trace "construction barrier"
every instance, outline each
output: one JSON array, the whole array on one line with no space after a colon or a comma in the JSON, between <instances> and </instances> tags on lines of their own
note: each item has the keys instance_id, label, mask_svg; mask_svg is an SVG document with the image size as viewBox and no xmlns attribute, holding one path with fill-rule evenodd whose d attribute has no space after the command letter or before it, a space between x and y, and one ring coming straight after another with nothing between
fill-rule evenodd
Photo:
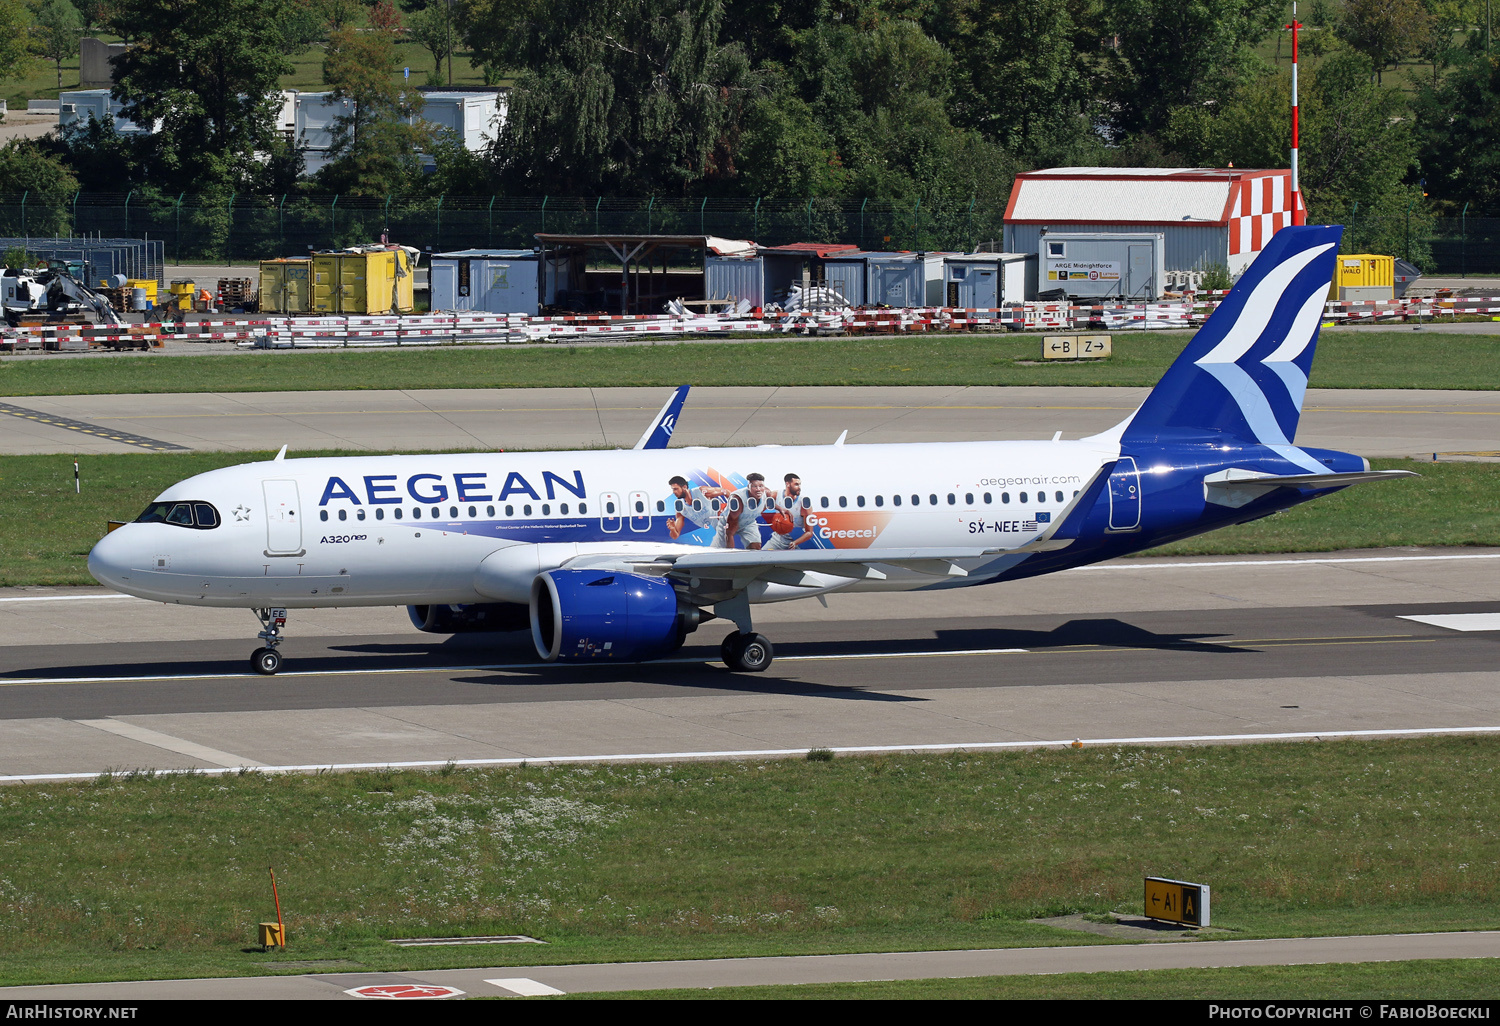
<instances>
[{"instance_id":1,"label":"construction barrier","mask_svg":"<svg viewBox=\"0 0 1500 1026\"><path fill-rule=\"evenodd\" d=\"M806 335L889 334L935 331L1104 329L1109 330L1181 330L1199 327L1222 301L1223 292L1154 302L1074 304L1063 302L1031 302L976 309L942 308L797 310L753 316L734 314L569 315L534 317L518 314L460 313L456 314L292 316L118 325L62 325L0 329L0 350L80 351L95 348L153 348L169 341L233 341L258 348L331 348L478 343L529 343L571 339L626 339L643 335L802 334ZM1329 301L1325 306L1324 323L1432 322L1447 318L1500 315L1500 297L1429 297L1387 301Z\"/></svg>"}]
</instances>

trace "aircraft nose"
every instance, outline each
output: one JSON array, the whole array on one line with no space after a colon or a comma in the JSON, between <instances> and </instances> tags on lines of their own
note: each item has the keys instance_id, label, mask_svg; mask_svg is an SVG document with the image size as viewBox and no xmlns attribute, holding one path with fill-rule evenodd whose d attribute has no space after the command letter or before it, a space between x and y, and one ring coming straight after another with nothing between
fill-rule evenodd
<instances>
[{"instance_id":1,"label":"aircraft nose","mask_svg":"<svg viewBox=\"0 0 1500 1026\"><path fill-rule=\"evenodd\" d=\"M90 551L87 563L90 574L104 586L123 591L123 586L131 569L130 560L131 540L126 536L130 533L128 524L104 536Z\"/></svg>"}]
</instances>

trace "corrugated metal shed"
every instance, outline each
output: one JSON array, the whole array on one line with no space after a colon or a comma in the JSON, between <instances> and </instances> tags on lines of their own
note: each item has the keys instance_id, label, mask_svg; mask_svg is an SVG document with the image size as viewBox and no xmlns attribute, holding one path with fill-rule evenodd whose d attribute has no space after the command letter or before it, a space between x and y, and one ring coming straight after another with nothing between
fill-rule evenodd
<instances>
[{"instance_id":1,"label":"corrugated metal shed","mask_svg":"<svg viewBox=\"0 0 1500 1026\"><path fill-rule=\"evenodd\" d=\"M709 302L749 300L751 307L763 307L765 287L763 258L759 256L751 257L730 257L707 255L704 264L704 299Z\"/></svg>"},{"instance_id":2,"label":"corrugated metal shed","mask_svg":"<svg viewBox=\"0 0 1500 1026\"><path fill-rule=\"evenodd\" d=\"M1014 251L1038 251L1042 228L1071 232L1149 231L1164 234L1166 267L1170 271L1202 270L1221 264L1233 273L1242 270L1277 230L1293 222L1289 170L1214 168L1063 168L1039 169L1016 177L1005 219L1005 248Z\"/></svg>"}]
</instances>

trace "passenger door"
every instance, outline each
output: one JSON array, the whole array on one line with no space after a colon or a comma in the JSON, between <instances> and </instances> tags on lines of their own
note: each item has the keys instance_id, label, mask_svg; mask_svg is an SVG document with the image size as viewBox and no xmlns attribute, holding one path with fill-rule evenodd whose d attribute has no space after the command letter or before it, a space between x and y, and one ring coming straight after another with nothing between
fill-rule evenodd
<instances>
[{"instance_id":1,"label":"passenger door","mask_svg":"<svg viewBox=\"0 0 1500 1026\"><path fill-rule=\"evenodd\" d=\"M298 556L306 554L302 539L301 519L302 512L297 485L294 480L268 480L263 482L263 492L266 501L267 543L265 554L269 556Z\"/></svg>"},{"instance_id":2,"label":"passenger door","mask_svg":"<svg viewBox=\"0 0 1500 1026\"><path fill-rule=\"evenodd\" d=\"M1112 472L1109 481L1109 530L1117 532L1135 531L1139 529L1141 520L1141 491L1137 464L1132 457L1122 455Z\"/></svg>"}]
</instances>

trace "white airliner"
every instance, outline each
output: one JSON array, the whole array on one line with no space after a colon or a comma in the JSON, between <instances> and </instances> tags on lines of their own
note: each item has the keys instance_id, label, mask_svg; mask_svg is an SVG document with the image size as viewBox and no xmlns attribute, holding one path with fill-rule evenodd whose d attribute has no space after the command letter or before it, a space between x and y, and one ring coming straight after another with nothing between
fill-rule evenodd
<instances>
[{"instance_id":1,"label":"white airliner","mask_svg":"<svg viewBox=\"0 0 1500 1026\"><path fill-rule=\"evenodd\" d=\"M134 596L182 605L250 608L263 623L252 665L259 673L276 673L286 613L296 608L405 605L418 628L435 633L529 629L540 658L550 661L639 661L671 653L703 621L717 616L735 624L721 651L731 669L759 672L773 660L772 644L752 628L752 605L848 591L901 591L991 584L1071 568L1264 516L1352 484L1406 474L1373 471L1360 456L1292 444L1342 229L1311 225L1281 229L1132 417L1109 432L1077 440L850 445L666 448L687 389L679 389L633 451L284 458L211 471L170 486L137 520L105 536L90 553L89 570L104 585Z\"/></svg>"}]
</instances>

